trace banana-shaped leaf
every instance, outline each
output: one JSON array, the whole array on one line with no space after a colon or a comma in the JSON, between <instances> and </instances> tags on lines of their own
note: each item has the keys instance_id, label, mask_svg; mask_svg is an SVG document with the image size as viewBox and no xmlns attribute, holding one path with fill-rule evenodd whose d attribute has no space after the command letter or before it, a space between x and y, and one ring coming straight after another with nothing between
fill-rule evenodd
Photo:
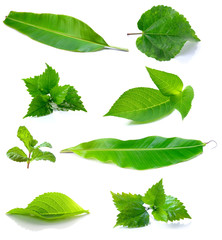
<instances>
[{"instance_id":1,"label":"banana-shaped leaf","mask_svg":"<svg viewBox=\"0 0 222 240\"><path fill-rule=\"evenodd\" d=\"M140 170L156 168L167 166L186 161L197 156L203 152L203 148L206 144L198 140L191 140L174 137L175 138L167 138L156 136L152 136L137 140L132 140L124 141L116 139L109 138L96 140L84 143L61 151L63 153L69 152L73 152L85 158L93 159L97 159L103 162L112 162L121 167L126 168L132 168Z\"/></svg>"},{"instance_id":2,"label":"banana-shaped leaf","mask_svg":"<svg viewBox=\"0 0 222 240\"><path fill-rule=\"evenodd\" d=\"M11 11L4 21L6 25L24 34L37 41L51 46L60 49L78 52L89 52L101 50L105 48L114 48L125 51L129 50L125 49L109 46L104 39L85 23L75 18L69 16L52 14L38 14L26 12L17 12Z\"/></svg>"},{"instance_id":3,"label":"banana-shaped leaf","mask_svg":"<svg viewBox=\"0 0 222 240\"><path fill-rule=\"evenodd\" d=\"M76 203L70 198L64 194L55 192L48 192L50 193L45 193L37 197L25 208L17 208L10 210L7 214L27 215L30 216L38 217L46 220L50 220L64 218L79 215L85 213L89 213L89 211L85 210Z\"/></svg>"}]
</instances>

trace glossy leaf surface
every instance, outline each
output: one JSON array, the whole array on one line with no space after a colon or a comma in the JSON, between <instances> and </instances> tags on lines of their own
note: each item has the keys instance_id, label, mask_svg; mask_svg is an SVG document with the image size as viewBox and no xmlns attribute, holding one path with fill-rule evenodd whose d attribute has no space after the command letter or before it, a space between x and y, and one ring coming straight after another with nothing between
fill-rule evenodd
<instances>
[{"instance_id":1,"label":"glossy leaf surface","mask_svg":"<svg viewBox=\"0 0 222 240\"><path fill-rule=\"evenodd\" d=\"M191 27L189 23L184 16L180 14L176 11L170 7L159 5L160 6L155 6L150 9L143 14L138 22L138 27L142 32L142 36L137 39L136 44L138 49L149 57L152 57L160 61L169 60L177 55L187 41L200 41Z\"/></svg>"},{"instance_id":2,"label":"glossy leaf surface","mask_svg":"<svg viewBox=\"0 0 222 240\"><path fill-rule=\"evenodd\" d=\"M170 101L170 98L165 96L161 94L161 92L155 89L149 88L140 87L138 88L134 88L127 91L121 95L119 99L115 102L109 111L105 116L114 116L126 118L140 123L145 122L152 122L160 119L170 114L174 109L174 108Z\"/></svg>"},{"instance_id":3,"label":"glossy leaf surface","mask_svg":"<svg viewBox=\"0 0 222 240\"><path fill-rule=\"evenodd\" d=\"M97 51L106 48L110 47L102 37L96 33L93 29L83 22L75 18L69 16L44 13L43 14L39 14L27 12L17 12L11 11L4 21L6 25L20 32L37 41L59 49L60 49L78 52L88 52ZM126 50L125 48L120 50Z\"/></svg>"},{"instance_id":4,"label":"glossy leaf surface","mask_svg":"<svg viewBox=\"0 0 222 240\"><path fill-rule=\"evenodd\" d=\"M59 219L60 218L65 218L85 213L89 213L89 211L85 210L76 203L70 198L64 194L55 192L50 192L41 195L37 197L25 208L16 208L11 210L6 214L10 214L25 215L32 216L40 218L47 220Z\"/></svg>"},{"instance_id":5,"label":"glossy leaf surface","mask_svg":"<svg viewBox=\"0 0 222 240\"><path fill-rule=\"evenodd\" d=\"M179 138L165 138L157 136L152 136L137 140L132 140L124 141L110 138L100 139L88 142L66 149L62 150L63 153L68 152L73 152L85 158L92 159L97 159L103 162L112 162L121 167L126 168L132 168L140 170L146 169L157 168L167 166L186 161L197 156L203 152L203 147L206 144L198 140L191 140Z\"/></svg>"}]
</instances>

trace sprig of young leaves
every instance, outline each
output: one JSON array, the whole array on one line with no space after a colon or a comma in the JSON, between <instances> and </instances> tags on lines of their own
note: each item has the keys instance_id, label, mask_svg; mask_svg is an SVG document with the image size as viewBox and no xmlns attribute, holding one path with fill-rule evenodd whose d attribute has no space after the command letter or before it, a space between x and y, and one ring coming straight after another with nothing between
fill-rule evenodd
<instances>
[{"instance_id":1,"label":"sprig of young leaves","mask_svg":"<svg viewBox=\"0 0 222 240\"><path fill-rule=\"evenodd\" d=\"M168 222L169 221L178 221L186 218L191 219L191 218L182 202L181 202L176 198L169 195L166 195L163 187L162 178L159 182L154 185L146 192L144 196L137 194L132 195L131 193L128 194L124 193L120 194L111 192L113 199L114 203L116 207L120 213L118 214L116 223L115 227L118 226L124 226L130 228L142 227L148 225L150 221L150 215L150 210L155 220L160 221Z\"/></svg>"},{"instance_id":2,"label":"sprig of young leaves","mask_svg":"<svg viewBox=\"0 0 222 240\"><path fill-rule=\"evenodd\" d=\"M149 57L155 58L160 61L164 61L169 60L174 57L180 52L186 41L197 42L201 40L196 36L195 31L191 27L189 23L184 16L179 13L170 7L161 5L153 7L149 10L142 14L140 19L137 24L138 25L138 29L142 31L141 33L130 33L127 35L134 35L141 34L142 36L137 39L136 44L138 49Z\"/></svg>"},{"instance_id":3,"label":"sprig of young leaves","mask_svg":"<svg viewBox=\"0 0 222 240\"><path fill-rule=\"evenodd\" d=\"M183 91L183 83L177 75L154 69L146 67L149 74L151 78L159 90L154 89L150 88L141 87L130 89L122 94L119 98L113 105L105 116L113 116L120 117L132 120L137 123L147 123L155 121L163 118L169 115L176 109L180 112L183 120L187 116L191 108L192 101L194 97L194 92L192 86L187 86Z\"/></svg>"},{"instance_id":4,"label":"sprig of young leaves","mask_svg":"<svg viewBox=\"0 0 222 240\"><path fill-rule=\"evenodd\" d=\"M77 93L74 87L69 85L59 86L59 76L57 72L53 68L46 64L47 68L43 74L36 76L32 78L23 79L27 88L27 90L33 98L31 102L27 113L24 118L32 116L43 116L47 115L51 113L55 110L65 111L72 110L72 111L79 110L86 111L80 98L81 98Z\"/></svg>"},{"instance_id":5,"label":"sprig of young leaves","mask_svg":"<svg viewBox=\"0 0 222 240\"><path fill-rule=\"evenodd\" d=\"M39 150L41 149L39 148L45 147L52 148L51 144L47 142L37 145L38 141L33 138L33 137L25 126L20 126L17 133L17 137L23 142L25 146L28 151L28 155L21 149L18 147L14 147L8 150L7 155L11 160L18 162L27 162L27 168L29 168L30 162L34 161L35 159L36 161L43 160L48 160L55 163L56 159L55 157L51 152Z\"/></svg>"}]
</instances>

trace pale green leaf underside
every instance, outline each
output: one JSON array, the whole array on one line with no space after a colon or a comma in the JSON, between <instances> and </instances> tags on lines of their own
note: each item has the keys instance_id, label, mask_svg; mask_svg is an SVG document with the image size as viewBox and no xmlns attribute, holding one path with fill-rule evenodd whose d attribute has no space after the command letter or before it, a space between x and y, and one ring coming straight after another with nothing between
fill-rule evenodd
<instances>
[{"instance_id":1,"label":"pale green leaf underside","mask_svg":"<svg viewBox=\"0 0 222 240\"><path fill-rule=\"evenodd\" d=\"M109 111L105 116L114 116L126 118L140 123L145 122L152 122L160 119L164 117L169 115L174 109L174 108L170 101L170 98L162 95L159 91L155 89L142 87L137 87L139 88L134 88L127 91L123 93L120 97L113 105Z\"/></svg>"},{"instance_id":2,"label":"pale green leaf underside","mask_svg":"<svg viewBox=\"0 0 222 240\"><path fill-rule=\"evenodd\" d=\"M52 162L55 162L56 160L55 156L51 152L43 151L42 151L38 148L34 149L34 150L32 154L32 158L30 159L35 160L48 160Z\"/></svg>"},{"instance_id":3,"label":"pale green leaf underside","mask_svg":"<svg viewBox=\"0 0 222 240\"><path fill-rule=\"evenodd\" d=\"M183 83L179 77L177 75L154 69L153 69L146 67L147 70L152 80L164 96L169 96L176 95L181 93L183 88Z\"/></svg>"},{"instance_id":4,"label":"pale green leaf underside","mask_svg":"<svg viewBox=\"0 0 222 240\"><path fill-rule=\"evenodd\" d=\"M109 46L101 36L96 33L93 29L83 22L75 18L69 16L43 13L44 14L38 14L26 12L17 12L11 11L4 21L6 25L24 34L37 41L59 49L60 49L78 52L88 52L97 51L109 47Z\"/></svg>"},{"instance_id":5,"label":"pale green leaf underside","mask_svg":"<svg viewBox=\"0 0 222 240\"><path fill-rule=\"evenodd\" d=\"M142 36L138 38L136 42L137 48L148 56L156 59L161 61L165 60L169 60L174 57L179 53L181 49L184 45L186 41L199 41L199 39L184 16L180 14L176 11L170 7L159 5L160 6L155 6L143 14L138 22L138 27L142 32Z\"/></svg>"},{"instance_id":6,"label":"pale green leaf underside","mask_svg":"<svg viewBox=\"0 0 222 240\"><path fill-rule=\"evenodd\" d=\"M45 147L52 148L52 145L51 144L47 142L44 142L40 144L36 147L38 148Z\"/></svg>"},{"instance_id":7,"label":"pale green leaf underside","mask_svg":"<svg viewBox=\"0 0 222 240\"><path fill-rule=\"evenodd\" d=\"M6 214L10 214L27 215L37 217L48 220L50 220L69 217L85 213L89 213L89 211L85 210L76 203L70 198L64 194L60 193L52 192L48 193L46 193L41 195L36 198L25 208L16 208L11 210Z\"/></svg>"},{"instance_id":8,"label":"pale green leaf underside","mask_svg":"<svg viewBox=\"0 0 222 240\"><path fill-rule=\"evenodd\" d=\"M137 140L132 140L124 141L116 139L108 138L95 140L77 145L77 146L62 150L61 152L73 152L85 158L92 159L97 159L103 162L112 162L121 167L126 168L132 168L140 170L146 169L157 168L167 166L186 161L197 156L203 152L203 147L206 144L197 140L191 140L179 138L167 138L156 136L152 136Z\"/></svg>"}]
</instances>

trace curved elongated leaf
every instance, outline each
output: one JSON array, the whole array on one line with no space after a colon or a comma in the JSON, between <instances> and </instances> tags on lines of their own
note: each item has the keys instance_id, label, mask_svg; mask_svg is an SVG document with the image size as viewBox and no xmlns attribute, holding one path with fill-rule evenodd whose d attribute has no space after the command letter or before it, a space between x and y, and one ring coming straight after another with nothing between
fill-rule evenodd
<instances>
[{"instance_id":1,"label":"curved elongated leaf","mask_svg":"<svg viewBox=\"0 0 222 240\"><path fill-rule=\"evenodd\" d=\"M37 217L44 219L50 220L69 217L72 216L79 215L85 213L89 213L89 211L85 210L76 203L70 198L64 194L55 192L48 192L50 193L45 193L37 197L25 208L16 208L11 210L7 212L7 214L11 214L26 215Z\"/></svg>"},{"instance_id":2,"label":"curved elongated leaf","mask_svg":"<svg viewBox=\"0 0 222 240\"><path fill-rule=\"evenodd\" d=\"M126 118L140 123L145 122L152 122L160 119L164 117L169 115L174 109L174 105L170 102L170 98L165 96L161 94L161 92L155 89L149 88L140 87L138 88L134 88L124 92L111 108L104 116L114 116Z\"/></svg>"},{"instance_id":3,"label":"curved elongated leaf","mask_svg":"<svg viewBox=\"0 0 222 240\"><path fill-rule=\"evenodd\" d=\"M95 140L77 145L77 146L62 150L61 153L73 152L85 158L92 159L97 159L103 162L112 162L121 167L126 168L132 168L140 170L146 169L157 168L167 166L186 161L197 156L203 152L203 147L206 144L198 140L191 140L174 137L175 138L167 138L156 136L152 136L141 139L124 141L116 139L108 138Z\"/></svg>"},{"instance_id":4,"label":"curved elongated leaf","mask_svg":"<svg viewBox=\"0 0 222 240\"><path fill-rule=\"evenodd\" d=\"M33 150L34 146L39 142L33 138L33 137L25 126L20 126L17 133L17 137L23 142L25 146L28 150L29 152Z\"/></svg>"},{"instance_id":5,"label":"curved elongated leaf","mask_svg":"<svg viewBox=\"0 0 222 240\"><path fill-rule=\"evenodd\" d=\"M138 49L149 57L152 57L156 59L161 61L165 60L169 60L177 55L180 51L184 45L186 41L200 41L191 27L189 23L184 16L180 14L176 11L170 7L159 5L160 6L155 6L143 14L138 22L138 27L142 32L142 36L137 39L136 44Z\"/></svg>"},{"instance_id":6,"label":"curved elongated leaf","mask_svg":"<svg viewBox=\"0 0 222 240\"><path fill-rule=\"evenodd\" d=\"M37 41L59 49L60 49L78 52L88 52L97 51L106 48L110 48L104 39L85 23L75 18L69 16L52 14L38 14L26 12L17 12L11 11L4 21L6 25L24 34ZM126 51L128 50L115 47L111 47Z\"/></svg>"},{"instance_id":7,"label":"curved elongated leaf","mask_svg":"<svg viewBox=\"0 0 222 240\"><path fill-rule=\"evenodd\" d=\"M25 162L29 160L27 156L23 150L17 147L14 147L10 149L7 152L7 156L12 160L18 162Z\"/></svg>"}]
</instances>

